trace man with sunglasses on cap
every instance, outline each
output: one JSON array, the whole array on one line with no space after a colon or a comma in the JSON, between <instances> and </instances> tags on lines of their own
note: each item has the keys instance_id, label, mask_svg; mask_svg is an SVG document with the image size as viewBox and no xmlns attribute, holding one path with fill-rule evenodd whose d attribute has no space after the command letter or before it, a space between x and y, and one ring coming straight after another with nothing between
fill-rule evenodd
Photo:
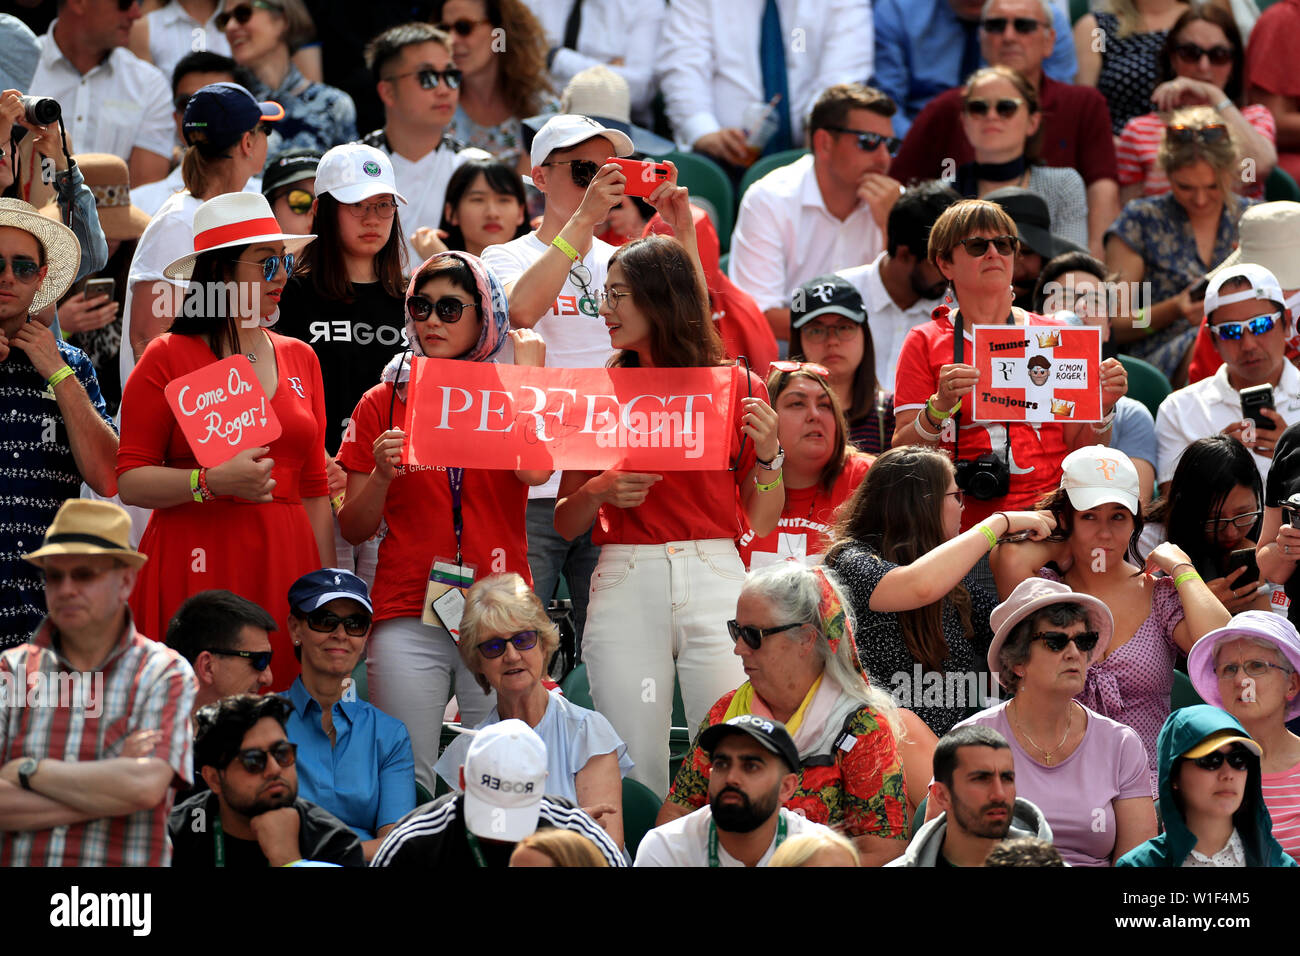
<instances>
[{"instance_id":1,"label":"man with sunglasses on cap","mask_svg":"<svg viewBox=\"0 0 1300 956\"><path fill-rule=\"evenodd\" d=\"M797 749L783 722L746 713L706 729L699 738L699 747L710 757L709 805L647 832L638 849L635 867L751 867L768 865L777 848L789 837L834 832L782 806L797 790L801 765Z\"/></svg>"},{"instance_id":2,"label":"man with sunglasses on cap","mask_svg":"<svg viewBox=\"0 0 1300 956\"><path fill-rule=\"evenodd\" d=\"M1286 343L1294 321L1276 277L1261 265L1237 263L1214 275L1206 291L1204 309L1215 346L1224 363L1213 376L1175 391L1162 402L1157 415L1158 481L1163 496L1184 449L1197 439L1219 432L1236 437L1252 451L1262 481L1266 479L1277 441L1289 423L1300 422L1300 371L1286 359ZM1259 386L1271 386L1272 404L1259 412L1270 424L1265 428L1243 417L1241 390Z\"/></svg>"},{"instance_id":3,"label":"man with sunglasses on cap","mask_svg":"<svg viewBox=\"0 0 1300 956\"><path fill-rule=\"evenodd\" d=\"M351 829L323 808L298 797L296 762L297 745L287 740L286 723L292 708L288 701L275 695L230 697L200 709L195 718L194 760L210 790L187 799L172 810L167 826L174 851L172 866L192 868L251 868L308 865L365 866L361 843Z\"/></svg>"},{"instance_id":4,"label":"man with sunglasses on cap","mask_svg":"<svg viewBox=\"0 0 1300 956\"><path fill-rule=\"evenodd\" d=\"M240 694L259 694L272 681L270 632L277 628L274 618L258 605L228 590L211 589L192 595L181 604L168 624L165 643L184 657L194 671L198 681L198 690L193 707L194 711L229 696Z\"/></svg>"},{"instance_id":5,"label":"man with sunglasses on cap","mask_svg":"<svg viewBox=\"0 0 1300 956\"><path fill-rule=\"evenodd\" d=\"M453 173L469 159L491 159L490 153L461 143L446 133L457 108L462 72L453 64L451 36L426 22L413 22L394 26L375 37L365 49L365 60L384 108L384 126L363 137L360 142L391 154L398 187L407 199L408 207L403 213L409 270L414 272L425 258L411 241L418 231L431 245L426 254L447 250L436 234L442 219L446 187Z\"/></svg>"},{"instance_id":6,"label":"man with sunglasses on cap","mask_svg":"<svg viewBox=\"0 0 1300 956\"><path fill-rule=\"evenodd\" d=\"M129 546L130 519L120 507L107 502L70 499L63 504L39 547L24 557L44 573L49 615L28 642L0 657L0 866L166 866L171 856L165 830L175 787L191 777L190 712L196 685L190 666L174 651L136 631L127 603L146 557Z\"/></svg>"}]
</instances>

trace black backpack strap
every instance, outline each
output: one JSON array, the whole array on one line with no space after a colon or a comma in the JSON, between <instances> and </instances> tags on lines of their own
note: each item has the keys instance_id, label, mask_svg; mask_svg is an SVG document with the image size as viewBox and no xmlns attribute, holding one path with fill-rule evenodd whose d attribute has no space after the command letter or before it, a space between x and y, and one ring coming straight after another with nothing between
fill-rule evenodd
<instances>
[{"instance_id":1,"label":"black backpack strap","mask_svg":"<svg viewBox=\"0 0 1300 956\"><path fill-rule=\"evenodd\" d=\"M845 717L840 733L836 735L832 743L831 750L825 754L816 754L801 760L801 766L805 768L834 766L836 762L836 754L840 749L845 740L853 736L850 728L859 711L853 710Z\"/></svg>"}]
</instances>

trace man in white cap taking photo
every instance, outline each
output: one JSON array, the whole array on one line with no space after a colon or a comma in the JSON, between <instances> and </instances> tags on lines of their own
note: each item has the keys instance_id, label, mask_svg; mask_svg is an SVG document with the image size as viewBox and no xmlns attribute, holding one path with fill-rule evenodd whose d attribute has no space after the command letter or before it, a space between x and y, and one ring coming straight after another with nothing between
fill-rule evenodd
<instances>
[{"instance_id":1,"label":"man in white cap taking photo","mask_svg":"<svg viewBox=\"0 0 1300 956\"><path fill-rule=\"evenodd\" d=\"M0 497L7 513L0 523L0 650L24 642L46 613L40 572L19 558L35 544L64 499L78 496L83 478L97 493L113 495L118 438L107 412L90 359L82 351L55 337L47 326L31 317L62 296L74 279L80 260L80 245L72 230L37 213L34 207L17 199L0 198L0 392L6 395L5 442L11 453L0 457Z\"/></svg>"},{"instance_id":2,"label":"man in white cap taking photo","mask_svg":"<svg viewBox=\"0 0 1300 956\"><path fill-rule=\"evenodd\" d=\"M546 795L547 757L545 744L535 731L520 719L507 719L476 732L460 770L462 792L449 793L409 813L386 838L370 865L380 867L436 868L506 867L515 844L540 828L551 827L573 830L592 842L611 867L627 866L622 854L598 822L568 800Z\"/></svg>"}]
</instances>

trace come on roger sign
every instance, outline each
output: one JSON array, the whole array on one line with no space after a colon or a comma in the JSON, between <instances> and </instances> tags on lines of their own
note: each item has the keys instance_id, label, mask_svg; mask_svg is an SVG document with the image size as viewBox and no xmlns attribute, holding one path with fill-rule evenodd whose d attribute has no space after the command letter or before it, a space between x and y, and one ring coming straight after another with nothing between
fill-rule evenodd
<instances>
[{"instance_id":1,"label":"come on roger sign","mask_svg":"<svg viewBox=\"0 0 1300 956\"><path fill-rule=\"evenodd\" d=\"M164 390L166 399L200 466L212 468L230 459L243 449L268 445L281 435L281 426L248 359L242 355L235 355L224 360L212 363L169 383Z\"/></svg>"},{"instance_id":2,"label":"come on roger sign","mask_svg":"<svg viewBox=\"0 0 1300 956\"><path fill-rule=\"evenodd\" d=\"M1100 372L1101 356L1101 331L1098 327L1018 326L974 326L973 330L975 365L980 375L973 393L972 419L987 422L1094 422L1102 420Z\"/></svg>"}]
</instances>

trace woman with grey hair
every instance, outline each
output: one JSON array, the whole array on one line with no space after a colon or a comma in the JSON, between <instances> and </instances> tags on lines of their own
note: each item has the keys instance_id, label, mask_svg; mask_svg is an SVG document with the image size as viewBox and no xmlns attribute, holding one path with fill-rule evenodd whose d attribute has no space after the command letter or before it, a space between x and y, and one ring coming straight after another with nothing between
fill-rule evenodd
<instances>
[{"instance_id":1,"label":"woman with grey hair","mask_svg":"<svg viewBox=\"0 0 1300 956\"><path fill-rule=\"evenodd\" d=\"M545 742L548 759L547 794L569 798L598 820L616 844L623 846L622 775L634 765L623 742L605 717L548 691L542 682L559 641L559 634L538 597L517 573L495 574L476 582L469 590L461 622L460 657L486 694L495 690L497 705L475 729L515 717L530 725ZM465 734L448 746L433 770L454 789L460 789L459 769L464 763L471 737Z\"/></svg>"},{"instance_id":2,"label":"woman with grey hair","mask_svg":"<svg viewBox=\"0 0 1300 956\"><path fill-rule=\"evenodd\" d=\"M958 723L956 727L978 724L995 728L1009 741L1014 755L1017 795L1037 804L1051 826L1056 846L1070 866L1104 867L1156 834L1156 821L1144 746L1134 730L1086 708L1073 698L1082 691L1090 662L1103 654L1115 628L1109 608L1100 599L1072 591L1063 583L1029 577L991 615L994 637L988 653L988 665L1014 698ZM936 816L940 809L932 803L928 817Z\"/></svg>"},{"instance_id":3,"label":"woman with grey hair","mask_svg":"<svg viewBox=\"0 0 1300 956\"><path fill-rule=\"evenodd\" d=\"M798 788L785 806L813 821L835 828L855 841L865 865L881 865L904 851L909 822L897 739L903 727L889 694L868 684L861 670L841 588L832 572L787 561L749 574L728 629L749 680L714 703L699 730L747 713L782 721L790 732L801 758ZM698 739L684 761L657 821L661 825L707 804L710 762Z\"/></svg>"},{"instance_id":4,"label":"woman with grey hair","mask_svg":"<svg viewBox=\"0 0 1300 956\"><path fill-rule=\"evenodd\" d=\"M1263 749L1260 764L1265 805L1272 819L1272 834L1292 858L1300 851L1300 738L1289 730L1286 722L1300 716L1300 635L1286 618L1268 611L1249 610L1234 616L1228 625L1207 633L1194 645L1188 657L1187 670L1196 691L1204 701L1228 711Z\"/></svg>"}]
</instances>

